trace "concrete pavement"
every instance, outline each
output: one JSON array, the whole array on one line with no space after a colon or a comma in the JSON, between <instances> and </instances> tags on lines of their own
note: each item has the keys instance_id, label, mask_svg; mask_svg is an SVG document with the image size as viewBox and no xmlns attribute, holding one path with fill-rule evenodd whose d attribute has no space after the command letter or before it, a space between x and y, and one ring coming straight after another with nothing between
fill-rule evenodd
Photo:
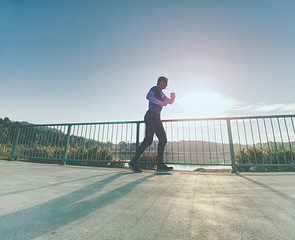
<instances>
[{"instance_id":1,"label":"concrete pavement","mask_svg":"<svg viewBox=\"0 0 295 240\"><path fill-rule=\"evenodd\" d=\"M175 171L170 174L158 174L153 171L145 171L139 174L132 173L127 169L102 168L71 166L64 166L45 164L18 162L11 162L0 160L0 233L1 239L127 239L260 239L295 239L295 173L243 173L239 174L223 173L179 172Z\"/></svg>"}]
</instances>

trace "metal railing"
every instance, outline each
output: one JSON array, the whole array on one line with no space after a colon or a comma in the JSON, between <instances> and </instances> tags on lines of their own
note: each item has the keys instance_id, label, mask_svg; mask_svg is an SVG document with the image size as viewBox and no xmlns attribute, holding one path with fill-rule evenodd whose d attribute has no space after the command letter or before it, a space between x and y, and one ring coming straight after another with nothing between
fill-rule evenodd
<instances>
[{"instance_id":1,"label":"metal railing","mask_svg":"<svg viewBox=\"0 0 295 240\"><path fill-rule=\"evenodd\" d=\"M294 115L279 115L275 116L264 116L199 119L162 120L167 133L168 142L166 147L164 159L166 163L186 165L214 165L231 166L234 173L240 169L248 169L252 167L294 167L294 154L293 150L295 141ZM20 159L42 159L51 162L58 162L62 164L69 162L92 163L98 165L108 164L119 165L127 162L131 159L144 136L145 127L142 120L125 122L78 123L66 124L51 124L31 125L13 124L0 126L0 156L11 160ZM150 155L141 161L148 159L155 161L157 145L156 137L153 144L146 151Z\"/></svg>"},{"instance_id":2,"label":"metal railing","mask_svg":"<svg viewBox=\"0 0 295 240\"><path fill-rule=\"evenodd\" d=\"M235 159L240 168L248 169L252 167L269 167L269 170L272 170L272 167L294 167L294 148L295 140L294 115L279 115L275 116L248 117L231 119L231 127L233 134L233 138L235 153Z\"/></svg>"}]
</instances>

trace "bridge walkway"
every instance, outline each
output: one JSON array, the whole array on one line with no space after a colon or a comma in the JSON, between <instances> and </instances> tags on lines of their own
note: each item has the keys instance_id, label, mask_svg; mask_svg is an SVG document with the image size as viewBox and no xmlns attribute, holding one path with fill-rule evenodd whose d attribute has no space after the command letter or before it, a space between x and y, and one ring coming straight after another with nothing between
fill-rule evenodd
<instances>
[{"instance_id":1,"label":"bridge walkway","mask_svg":"<svg viewBox=\"0 0 295 240\"><path fill-rule=\"evenodd\" d=\"M226 173L187 172L175 171L170 174L158 174L153 171L145 171L140 174L135 174L126 169L84 167L68 165L64 166L45 164L18 162L12 162L0 160L0 235L2 239L142 239L246 239L294 239L295 233L295 173L242 173L238 174Z\"/></svg>"}]
</instances>

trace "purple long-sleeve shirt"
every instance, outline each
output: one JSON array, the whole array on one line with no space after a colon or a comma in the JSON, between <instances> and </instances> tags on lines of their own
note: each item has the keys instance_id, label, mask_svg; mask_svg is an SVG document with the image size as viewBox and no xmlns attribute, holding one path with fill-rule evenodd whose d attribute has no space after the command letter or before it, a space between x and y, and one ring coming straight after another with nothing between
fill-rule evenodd
<instances>
[{"instance_id":1,"label":"purple long-sleeve shirt","mask_svg":"<svg viewBox=\"0 0 295 240\"><path fill-rule=\"evenodd\" d=\"M146 97L149 101L149 107L148 111L160 114L162 109L167 103L172 104L174 100L173 100L169 98L163 93L161 88L157 86L155 86L151 88Z\"/></svg>"}]
</instances>

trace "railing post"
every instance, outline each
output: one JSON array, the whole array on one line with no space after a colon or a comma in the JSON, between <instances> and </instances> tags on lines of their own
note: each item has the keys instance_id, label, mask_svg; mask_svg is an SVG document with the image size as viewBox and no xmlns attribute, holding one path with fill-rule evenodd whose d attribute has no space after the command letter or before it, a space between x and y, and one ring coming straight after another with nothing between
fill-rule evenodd
<instances>
[{"instance_id":1,"label":"railing post","mask_svg":"<svg viewBox=\"0 0 295 240\"><path fill-rule=\"evenodd\" d=\"M140 126L140 122L137 122L136 138L136 152L139 146L139 136Z\"/></svg>"},{"instance_id":2,"label":"railing post","mask_svg":"<svg viewBox=\"0 0 295 240\"><path fill-rule=\"evenodd\" d=\"M63 158L62 165L65 165L66 164L67 154L69 144L70 138L71 126L73 125L68 125L68 127L66 139L65 149Z\"/></svg>"},{"instance_id":3,"label":"railing post","mask_svg":"<svg viewBox=\"0 0 295 240\"><path fill-rule=\"evenodd\" d=\"M21 129L20 127L17 127L16 137L14 143L13 149L10 160L13 161L15 160L15 155L17 147L18 142L19 140Z\"/></svg>"},{"instance_id":4,"label":"railing post","mask_svg":"<svg viewBox=\"0 0 295 240\"><path fill-rule=\"evenodd\" d=\"M232 135L230 120L231 119L226 119L227 125L227 129L229 141L230 153L231 156L232 170L233 173L237 173L235 159L234 149Z\"/></svg>"}]
</instances>

